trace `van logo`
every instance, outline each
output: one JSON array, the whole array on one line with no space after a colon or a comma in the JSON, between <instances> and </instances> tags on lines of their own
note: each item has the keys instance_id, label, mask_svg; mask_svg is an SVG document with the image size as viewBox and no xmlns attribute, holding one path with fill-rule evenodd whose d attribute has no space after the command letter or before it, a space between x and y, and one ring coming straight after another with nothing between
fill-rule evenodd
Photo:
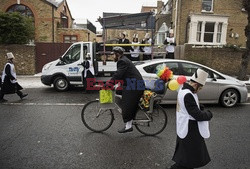
<instances>
[{"instance_id":1,"label":"van logo","mask_svg":"<svg viewBox=\"0 0 250 169\"><path fill-rule=\"evenodd\" d=\"M79 67L69 67L69 72L72 73L78 73L79 71Z\"/></svg>"}]
</instances>

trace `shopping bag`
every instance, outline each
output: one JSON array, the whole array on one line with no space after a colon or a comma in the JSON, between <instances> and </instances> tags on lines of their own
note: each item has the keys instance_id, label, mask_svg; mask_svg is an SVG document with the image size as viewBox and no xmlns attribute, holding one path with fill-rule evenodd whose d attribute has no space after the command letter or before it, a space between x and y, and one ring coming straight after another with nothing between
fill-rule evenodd
<instances>
[{"instance_id":1,"label":"shopping bag","mask_svg":"<svg viewBox=\"0 0 250 169\"><path fill-rule=\"evenodd\" d=\"M113 95L112 90L100 90L99 93L99 100L101 104L109 103L113 103Z\"/></svg>"}]
</instances>

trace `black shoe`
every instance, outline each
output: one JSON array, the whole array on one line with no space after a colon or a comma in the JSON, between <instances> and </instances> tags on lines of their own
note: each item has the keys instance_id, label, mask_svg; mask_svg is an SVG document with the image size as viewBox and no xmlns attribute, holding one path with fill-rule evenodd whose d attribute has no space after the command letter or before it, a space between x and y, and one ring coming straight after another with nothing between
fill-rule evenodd
<instances>
[{"instance_id":1,"label":"black shoe","mask_svg":"<svg viewBox=\"0 0 250 169\"><path fill-rule=\"evenodd\" d=\"M23 94L19 97L22 99L27 96L29 95L27 94Z\"/></svg>"},{"instance_id":2,"label":"black shoe","mask_svg":"<svg viewBox=\"0 0 250 169\"><path fill-rule=\"evenodd\" d=\"M1 103L9 101L7 100L3 98L3 99L0 100L0 104Z\"/></svg>"},{"instance_id":3,"label":"black shoe","mask_svg":"<svg viewBox=\"0 0 250 169\"><path fill-rule=\"evenodd\" d=\"M125 129L125 127L117 131L120 133L124 133L131 132L133 131L133 127L129 128L130 129Z\"/></svg>"}]
</instances>

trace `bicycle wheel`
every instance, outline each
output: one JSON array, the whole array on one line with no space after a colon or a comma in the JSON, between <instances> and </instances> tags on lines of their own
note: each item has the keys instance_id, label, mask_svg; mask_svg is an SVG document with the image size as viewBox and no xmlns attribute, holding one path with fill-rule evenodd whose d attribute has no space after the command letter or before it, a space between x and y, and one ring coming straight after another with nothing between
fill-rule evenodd
<instances>
[{"instance_id":1,"label":"bicycle wheel","mask_svg":"<svg viewBox=\"0 0 250 169\"><path fill-rule=\"evenodd\" d=\"M167 124L167 115L163 108L157 104L154 107L153 111L152 113L148 113L142 110L140 110L137 112L136 119L134 120L139 120L138 123L135 123L135 126L138 131L145 135L149 136L153 136L158 134L162 132L165 128ZM145 113L147 114L150 120L149 122L142 122L143 120L147 120L148 119L145 114ZM141 123L140 121L141 120Z\"/></svg>"},{"instance_id":2,"label":"bicycle wheel","mask_svg":"<svg viewBox=\"0 0 250 169\"><path fill-rule=\"evenodd\" d=\"M107 130L112 124L114 120L114 116L112 111L113 110L109 109L102 108L98 100L94 100L96 101L91 101L89 102L83 107L81 115L83 124L90 130L96 132L102 132Z\"/></svg>"}]
</instances>

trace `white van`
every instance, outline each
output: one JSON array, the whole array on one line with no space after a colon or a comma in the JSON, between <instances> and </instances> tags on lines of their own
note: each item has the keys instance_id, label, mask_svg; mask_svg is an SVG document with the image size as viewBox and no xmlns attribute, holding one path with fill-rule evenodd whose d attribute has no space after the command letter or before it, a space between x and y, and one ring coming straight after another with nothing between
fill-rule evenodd
<instances>
[{"instance_id":1,"label":"white van","mask_svg":"<svg viewBox=\"0 0 250 169\"><path fill-rule=\"evenodd\" d=\"M90 42L78 42L71 45L63 55L58 59L54 61L48 63L43 66L41 80L43 84L51 86L53 84L54 88L58 91L67 91L70 85L82 85L82 78L83 66L81 65L85 59L87 55L91 57L91 66L90 71L95 75L97 80L99 79L104 81L109 79L116 70L116 65L110 57L110 53L112 48L106 48L110 51L105 52L104 56L103 47L101 44Z\"/></svg>"}]
</instances>

